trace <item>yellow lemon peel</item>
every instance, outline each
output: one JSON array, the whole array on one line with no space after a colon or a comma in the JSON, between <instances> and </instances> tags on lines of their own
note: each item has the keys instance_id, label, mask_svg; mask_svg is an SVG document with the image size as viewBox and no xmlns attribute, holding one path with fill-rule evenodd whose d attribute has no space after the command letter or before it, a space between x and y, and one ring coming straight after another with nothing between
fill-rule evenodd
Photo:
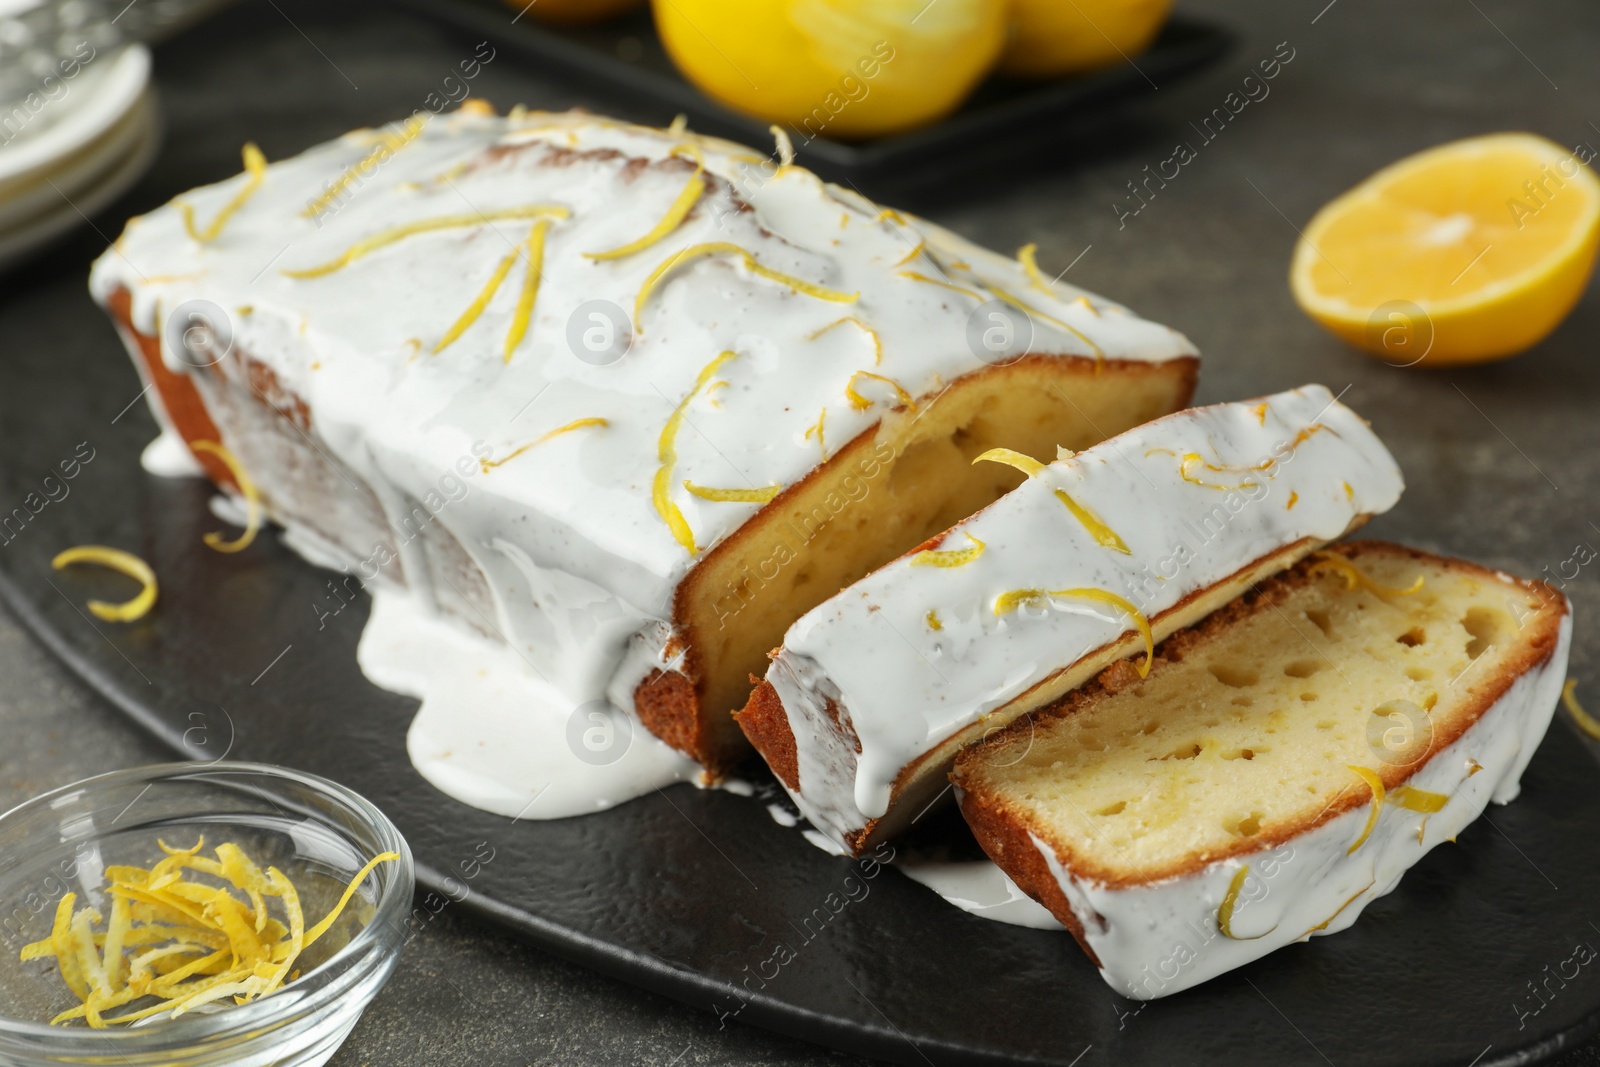
<instances>
[{"instance_id":1,"label":"yellow lemon peel","mask_svg":"<svg viewBox=\"0 0 1600 1067\"><path fill-rule=\"evenodd\" d=\"M854 325L867 335L872 342L874 351L874 365L882 364L883 348L881 338L879 334L874 328L858 317L854 316L845 316L830 323L813 332L807 336L807 340L815 340L838 326L846 324Z\"/></svg>"},{"instance_id":2,"label":"yellow lemon peel","mask_svg":"<svg viewBox=\"0 0 1600 1067\"><path fill-rule=\"evenodd\" d=\"M911 280L944 288L967 296L982 303L984 299L982 295L975 290L944 280L932 277L917 271L903 270L896 272L899 276Z\"/></svg>"},{"instance_id":3,"label":"yellow lemon peel","mask_svg":"<svg viewBox=\"0 0 1600 1067\"><path fill-rule=\"evenodd\" d=\"M438 354L458 339L481 315L510 271L520 253L514 250L501 259L487 281L469 305L445 332L432 350L432 354Z\"/></svg>"},{"instance_id":4,"label":"yellow lemon peel","mask_svg":"<svg viewBox=\"0 0 1600 1067\"><path fill-rule=\"evenodd\" d=\"M1376 825L1385 800L1385 787L1380 777L1373 771L1368 768L1349 764L1347 768L1361 778L1371 791L1372 801L1371 809L1366 823L1361 833L1354 843L1347 848L1347 854L1353 854L1368 838Z\"/></svg>"},{"instance_id":5,"label":"yellow lemon peel","mask_svg":"<svg viewBox=\"0 0 1600 1067\"><path fill-rule=\"evenodd\" d=\"M1289 498L1286 503L1285 510L1292 510L1298 502L1299 498L1298 492L1292 490Z\"/></svg>"},{"instance_id":6,"label":"yellow lemon peel","mask_svg":"<svg viewBox=\"0 0 1600 1067\"><path fill-rule=\"evenodd\" d=\"M854 303L859 299L860 293L849 294L827 288L763 266L752 254L740 246L731 242L707 242L689 246L675 253L657 266L646 279L636 297L634 312L635 331L642 332L641 315L649 297L668 275L685 264L697 259L718 255L731 255L739 258L751 273L786 286L814 298L837 303Z\"/></svg>"},{"instance_id":7,"label":"yellow lemon peel","mask_svg":"<svg viewBox=\"0 0 1600 1067\"><path fill-rule=\"evenodd\" d=\"M1264 427L1269 407L1268 403L1262 402L1251 409L1253 413L1257 416L1259 424Z\"/></svg>"},{"instance_id":8,"label":"yellow lemon peel","mask_svg":"<svg viewBox=\"0 0 1600 1067\"><path fill-rule=\"evenodd\" d=\"M111 569L139 581L142 586L141 592L131 599L120 604L97 600L88 600L87 605L92 614L103 620L111 622L130 622L143 617L155 605L158 595L158 583L153 569L142 559L123 550L105 546L85 545L69 548L57 554L51 561L52 569L59 570L76 563L90 563Z\"/></svg>"},{"instance_id":9,"label":"yellow lemon peel","mask_svg":"<svg viewBox=\"0 0 1600 1067\"><path fill-rule=\"evenodd\" d=\"M855 387L859 379L866 379L883 383L889 386L895 393L898 405L914 412L916 405L911 395L899 383L888 377L863 370L854 373L846 384L845 393L851 405L858 410L864 410L872 406L873 401L862 395Z\"/></svg>"},{"instance_id":10,"label":"yellow lemon peel","mask_svg":"<svg viewBox=\"0 0 1600 1067\"><path fill-rule=\"evenodd\" d=\"M1097 513L1076 501L1071 495L1058 488L1053 488L1053 493L1090 535L1097 544L1131 556L1131 550L1115 531L1109 527ZM988 461L1003 463L1014 467L1031 477L1035 477L1044 470L1046 465L1026 455L1010 449L999 448L989 450L974 459L973 463Z\"/></svg>"},{"instance_id":11,"label":"yellow lemon peel","mask_svg":"<svg viewBox=\"0 0 1600 1067\"><path fill-rule=\"evenodd\" d=\"M652 500L657 511L677 541L693 556L699 552L691 529L681 510L670 498L673 469L677 460L676 437L691 402L709 386L718 370L726 363L739 355L735 351L724 351L712 360L700 371L692 388L676 406L666 422L658 440L658 458L659 466L653 481Z\"/></svg>"},{"instance_id":12,"label":"yellow lemon peel","mask_svg":"<svg viewBox=\"0 0 1600 1067\"><path fill-rule=\"evenodd\" d=\"M298 279L316 278L332 273L373 252L410 237L421 234L476 226L499 221L551 218L564 219L570 217L570 211L563 206L551 204L535 204L467 214L433 217L395 226L358 241L334 259L310 268L281 270L282 275Z\"/></svg>"},{"instance_id":13,"label":"yellow lemon peel","mask_svg":"<svg viewBox=\"0 0 1600 1067\"><path fill-rule=\"evenodd\" d=\"M925 616L925 621L929 628L935 631L942 631L943 626L936 609L930 609Z\"/></svg>"},{"instance_id":14,"label":"yellow lemon peel","mask_svg":"<svg viewBox=\"0 0 1600 1067\"><path fill-rule=\"evenodd\" d=\"M1375 582L1356 566L1337 554L1324 551L1312 553L1310 569L1314 572L1332 571L1340 575L1344 580L1347 592L1361 586L1380 596L1394 595L1399 596L1415 594L1424 587L1425 578L1420 574L1411 585L1404 588L1384 586Z\"/></svg>"},{"instance_id":15,"label":"yellow lemon peel","mask_svg":"<svg viewBox=\"0 0 1600 1067\"><path fill-rule=\"evenodd\" d=\"M263 510L258 489L245 471L235 455L219 442L207 440L197 440L190 443L191 451L213 455L227 467L245 501L247 514L245 529L236 539L229 541L216 531L207 532L203 538L205 544L217 551L225 553L236 553L249 546L254 540L263 524Z\"/></svg>"},{"instance_id":16,"label":"yellow lemon peel","mask_svg":"<svg viewBox=\"0 0 1600 1067\"><path fill-rule=\"evenodd\" d=\"M526 334L542 280L545 240L549 227L549 219L540 219L532 227L525 245L527 263L524 281L502 351L504 362L509 363L515 349Z\"/></svg>"},{"instance_id":17,"label":"yellow lemon peel","mask_svg":"<svg viewBox=\"0 0 1600 1067\"><path fill-rule=\"evenodd\" d=\"M330 929L361 884L377 865L400 858L391 851L376 856L348 883L339 901L323 920L307 931L296 887L275 866L262 870L236 844L219 844L211 857L200 855L203 838L191 849L178 850L161 843L167 856L149 869L114 865L104 870L111 905L108 917L93 907L76 908L77 894L68 892L58 904L49 937L22 947L22 961L53 957L64 982L81 1003L53 1017L53 1026L82 1018L95 1029L170 1013L174 1019L194 1008L230 997L241 1004L272 994L297 975L293 968L302 951ZM105 1012L144 998L156 998L156 1005L109 1018ZM268 897L279 900L287 923L268 913ZM188 872L208 875L224 885L187 880Z\"/></svg>"},{"instance_id":18,"label":"yellow lemon peel","mask_svg":"<svg viewBox=\"0 0 1600 1067\"><path fill-rule=\"evenodd\" d=\"M715 502L768 503L782 491L782 487L776 484L761 488L737 489L704 487L685 480L682 484L690 494L699 498Z\"/></svg>"},{"instance_id":19,"label":"yellow lemon peel","mask_svg":"<svg viewBox=\"0 0 1600 1067\"><path fill-rule=\"evenodd\" d=\"M1083 599L1105 603L1118 609L1130 617L1144 642L1145 648L1144 662L1138 668L1141 678L1147 677L1152 666L1154 642L1152 629L1145 615L1138 607L1119 595L1097 588L1075 588L1062 590L1021 589L1008 591L997 596L992 611L997 617L1006 614L1027 603L1035 603L1053 598Z\"/></svg>"},{"instance_id":20,"label":"yellow lemon peel","mask_svg":"<svg viewBox=\"0 0 1600 1067\"><path fill-rule=\"evenodd\" d=\"M825 430L826 406L820 410L819 417L816 423L805 431L804 438L809 439L815 436L818 442L823 461L828 459L825 441Z\"/></svg>"},{"instance_id":21,"label":"yellow lemon peel","mask_svg":"<svg viewBox=\"0 0 1600 1067\"><path fill-rule=\"evenodd\" d=\"M1030 316L1036 317L1064 332L1077 338L1089 347L1096 360L1096 371L1100 370L1105 360L1105 354L1098 344L1083 333L1063 320L1050 315L1029 304L1007 290L991 283L986 283L987 287L1001 300Z\"/></svg>"},{"instance_id":22,"label":"yellow lemon peel","mask_svg":"<svg viewBox=\"0 0 1600 1067\"><path fill-rule=\"evenodd\" d=\"M1568 679L1562 689L1562 701L1569 714L1582 731L1591 737L1600 739L1600 722L1584 709L1575 696L1576 679ZM1471 773L1475 773L1482 767L1476 767Z\"/></svg>"},{"instance_id":23,"label":"yellow lemon peel","mask_svg":"<svg viewBox=\"0 0 1600 1067\"><path fill-rule=\"evenodd\" d=\"M1049 281L1045 279L1037 263L1037 243L1029 243L1019 248L1016 258L1029 279L1030 286L1049 296L1054 297L1055 293Z\"/></svg>"},{"instance_id":24,"label":"yellow lemon peel","mask_svg":"<svg viewBox=\"0 0 1600 1067\"><path fill-rule=\"evenodd\" d=\"M599 417L587 417L574 420L549 431L534 440L520 446L504 457L498 460L480 459L480 468L486 473L490 470L503 465L532 449L556 437L578 430L590 427L598 427L603 428L609 426L609 420Z\"/></svg>"},{"instance_id":25,"label":"yellow lemon peel","mask_svg":"<svg viewBox=\"0 0 1600 1067\"><path fill-rule=\"evenodd\" d=\"M924 550L913 555L910 560L911 566L931 566L943 568L953 568L960 567L972 562L982 555L986 547L986 543L967 532L966 536L971 543L968 548L949 550Z\"/></svg>"},{"instance_id":26,"label":"yellow lemon peel","mask_svg":"<svg viewBox=\"0 0 1600 1067\"><path fill-rule=\"evenodd\" d=\"M246 143L242 150L243 167L248 176L244 185L219 211L205 230L198 230L195 223L193 206L185 202L180 205L183 224L189 237L199 243L207 243L217 238L232 215L244 205L257 191L264 180L267 164L265 157L254 143Z\"/></svg>"},{"instance_id":27,"label":"yellow lemon peel","mask_svg":"<svg viewBox=\"0 0 1600 1067\"><path fill-rule=\"evenodd\" d=\"M707 188L704 178L705 162L703 155L697 146L690 144L675 147L670 154L675 156L681 153L692 155L696 162L695 170L665 214L650 231L633 241L604 252L584 253L585 258L601 261L627 257L656 244L676 230L695 206Z\"/></svg>"},{"instance_id":28,"label":"yellow lemon peel","mask_svg":"<svg viewBox=\"0 0 1600 1067\"><path fill-rule=\"evenodd\" d=\"M1269 930L1262 934L1251 937L1239 937L1231 932L1231 922L1238 898L1250 873L1248 865L1240 868L1233 876L1227 891L1217 913L1217 919L1220 932L1229 939L1242 941L1258 939L1273 931Z\"/></svg>"},{"instance_id":29,"label":"yellow lemon peel","mask_svg":"<svg viewBox=\"0 0 1600 1067\"><path fill-rule=\"evenodd\" d=\"M1450 798L1444 794L1418 789L1407 785L1403 785L1386 795L1386 801L1392 805L1423 814L1432 814L1444 809Z\"/></svg>"},{"instance_id":30,"label":"yellow lemon peel","mask_svg":"<svg viewBox=\"0 0 1600 1067\"><path fill-rule=\"evenodd\" d=\"M303 217L313 218L320 214L343 193L350 183L359 177L363 178L378 165L413 141L420 133L428 117L420 113L403 122L400 130L381 134L375 147L327 186L322 194L310 203L301 213Z\"/></svg>"}]
</instances>

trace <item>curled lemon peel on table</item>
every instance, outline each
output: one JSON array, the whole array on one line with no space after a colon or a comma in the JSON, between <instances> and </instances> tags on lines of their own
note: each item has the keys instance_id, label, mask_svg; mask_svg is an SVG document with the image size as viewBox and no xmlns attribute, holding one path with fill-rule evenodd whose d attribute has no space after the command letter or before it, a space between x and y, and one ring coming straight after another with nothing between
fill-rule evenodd
<instances>
[{"instance_id":1,"label":"curled lemon peel on table","mask_svg":"<svg viewBox=\"0 0 1600 1067\"><path fill-rule=\"evenodd\" d=\"M1569 714L1581 730L1592 738L1600 739L1600 722L1583 708L1576 698L1575 691L1577 679L1568 679L1562 688L1562 701Z\"/></svg>"},{"instance_id":2,"label":"curled lemon peel on table","mask_svg":"<svg viewBox=\"0 0 1600 1067\"><path fill-rule=\"evenodd\" d=\"M1064 490L1052 487L1053 493L1090 535L1097 544L1123 554L1132 555L1131 551L1121 537L1094 511L1078 502ZM972 462L998 462L1014 467L1030 477L1036 477L1045 469L1046 465L1025 454L1004 448L995 448L980 454Z\"/></svg>"},{"instance_id":3,"label":"curled lemon peel on table","mask_svg":"<svg viewBox=\"0 0 1600 1067\"><path fill-rule=\"evenodd\" d=\"M886 384L894 391L898 405L914 412L916 405L912 395L892 378L863 370L854 373L847 382L845 392L850 405L858 410L865 410L873 405L873 401L862 395L856 388L858 380L865 379Z\"/></svg>"},{"instance_id":4,"label":"curled lemon peel on table","mask_svg":"<svg viewBox=\"0 0 1600 1067\"><path fill-rule=\"evenodd\" d=\"M566 219L570 217L570 211L563 206L552 204L533 204L474 213L434 217L394 226L356 242L334 259L309 268L281 270L282 275L298 279L312 279L330 274L382 248L416 235L450 229L465 228L498 221L529 220L544 218Z\"/></svg>"},{"instance_id":5,"label":"curled lemon peel on table","mask_svg":"<svg viewBox=\"0 0 1600 1067\"><path fill-rule=\"evenodd\" d=\"M642 332L642 312L650 296L674 270L694 260L717 255L737 256L751 273L786 286L812 298L839 303L853 303L859 300L860 293L844 293L763 266L752 253L735 243L718 241L692 245L678 251L658 265L645 280L636 297L633 316L635 331Z\"/></svg>"},{"instance_id":6,"label":"curled lemon peel on table","mask_svg":"<svg viewBox=\"0 0 1600 1067\"><path fill-rule=\"evenodd\" d=\"M971 543L968 548L948 550L924 550L913 555L910 560L911 566L931 566L943 568L953 568L960 567L972 562L981 556L986 548L986 543L967 532L966 536Z\"/></svg>"},{"instance_id":7,"label":"curled lemon peel on table","mask_svg":"<svg viewBox=\"0 0 1600 1067\"><path fill-rule=\"evenodd\" d=\"M494 468L500 467L530 450L555 438L574 431L590 427L604 428L609 426L609 420L599 417L587 417L574 420L553 429L533 440L520 446L504 457L498 460L480 459L480 468L485 473Z\"/></svg>"},{"instance_id":8,"label":"curled lemon peel on table","mask_svg":"<svg viewBox=\"0 0 1600 1067\"><path fill-rule=\"evenodd\" d=\"M807 335L807 340L816 340L836 327L846 324L854 325L867 335L872 342L874 351L874 365L882 365L883 348L880 335L874 328L857 316L845 316L830 323Z\"/></svg>"},{"instance_id":9,"label":"curled lemon peel on table","mask_svg":"<svg viewBox=\"0 0 1600 1067\"><path fill-rule=\"evenodd\" d=\"M230 554L241 551L253 542L263 524L263 510L258 489L249 477L234 454L219 442L208 440L197 440L190 443L191 451L212 455L227 467L246 503L247 515L245 529L236 539L229 541L216 531L207 532L203 538L205 544L217 551Z\"/></svg>"},{"instance_id":10,"label":"curled lemon peel on table","mask_svg":"<svg viewBox=\"0 0 1600 1067\"><path fill-rule=\"evenodd\" d=\"M1021 589L1004 592L996 597L993 607L994 615L1001 616L1015 610L1023 605L1058 598L1091 600L1113 606L1131 618L1145 645L1144 661L1137 669L1141 678L1147 677L1152 666L1154 644L1153 631L1145 614L1136 606L1120 595L1096 588L1073 588L1060 590Z\"/></svg>"},{"instance_id":11,"label":"curled lemon peel on table","mask_svg":"<svg viewBox=\"0 0 1600 1067\"><path fill-rule=\"evenodd\" d=\"M303 217L314 218L320 214L341 195L348 186L359 177L363 178L392 155L412 142L421 132L429 116L419 113L404 122L400 130L381 133L376 145L360 160L345 171L325 188L324 192L308 204L301 213Z\"/></svg>"},{"instance_id":12,"label":"curled lemon peel on table","mask_svg":"<svg viewBox=\"0 0 1600 1067\"><path fill-rule=\"evenodd\" d=\"M1425 579L1420 573L1410 586L1403 588L1385 586L1377 583L1352 563L1335 554L1323 550L1311 554L1310 570L1314 573L1328 571L1336 573L1344 579L1346 591L1351 591L1360 586L1380 596L1392 595L1399 596L1416 594L1424 587Z\"/></svg>"},{"instance_id":13,"label":"curled lemon peel on table","mask_svg":"<svg viewBox=\"0 0 1600 1067\"><path fill-rule=\"evenodd\" d=\"M712 360L700 371L692 388L676 406L666 422L658 440L658 458L659 466L653 481L652 502L676 540L693 556L699 553L692 531L680 508L670 498L673 469L677 460L676 437L691 402L711 385L715 375L722 366L739 355L733 351L724 351Z\"/></svg>"},{"instance_id":14,"label":"curled lemon peel on table","mask_svg":"<svg viewBox=\"0 0 1600 1067\"><path fill-rule=\"evenodd\" d=\"M698 146L691 144L676 146L669 154L675 156L681 153L691 155L696 161L695 170L666 212L653 228L641 237L618 247L603 252L583 253L585 258L601 261L623 258L634 254L658 243L676 230L696 205L708 186L704 180L705 160Z\"/></svg>"},{"instance_id":15,"label":"curled lemon peel on table","mask_svg":"<svg viewBox=\"0 0 1600 1067\"><path fill-rule=\"evenodd\" d=\"M180 204L181 216L185 230L190 238L200 243L208 243L216 239L221 233L231 216L253 197L263 182L267 168L266 158L254 142L244 144L242 151L242 162L248 177L243 187L220 210L204 230L196 229L193 205L186 202Z\"/></svg>"},{"instance_id":16,"label":"curled lemon peel on table","mask_svg":"<svg viewBox=\"0 0 1600 1067\"><path fill-rule=\"evenodd\" d=\"M1347 768L1361 778L1371 791L1372 801L1371 809L1366 823L1361 833L1355 841L1347 850L1347 854L1354 854L1369 837L1376 825L1385 801L1386 793L1384 785L1378 774L1368 768L1349 764Z\"/></svg>"},{"instance_id":17,"label":"curled lemon peel on table","mask_svg":"<svg viewBox=\"0 0 1600 1067\"><path fill-rule=\"evenodd\" d=\"M132 622L146 615L158 600L158 585L156 575L148 563L136 556L123 550L105 546L83 545L66 549L56 555L51 562L52 569L61 570L73 564L87 563L105 567L139 581L142 587L136 596L122 603L115 603L94 599L86 602L90 612L100 619L110 622Z\"/></svg>"},{"instance_id":18,"label":"curled lemon peel on table","mask_svg":"<svg viewBox=\"0 0 1600 1067\"><path fill-rule=\"evenodd\" d=\"M338 902L319 923L307 930L297 889L277 867L260 868L237 844L220 843L209 857L201 855L203 837L190 849L177 849L159 842L165 856L148 869L123 865L105 867L106 891L111 900L109 916L92 907L76 908L77 894L69 891L58 903L50 936L22 947L21 962L53 958L64 983L82 1003L53 1017L52 1026L82 1019L93 1029L131 1022L170 1012L172 1019L203 1005L231 997L239 1005L273 994L298 975L293 969L302 952L330 930L366 877L380 864L400 858L394 851L376 855L350 880ZM160 1003L113 1017L105 1012L153 997ZM268 897L280 901L283 920L269 913ZM207 876L216 882L188 879L189 872Z\"/></svg>"},{"instance_id":19,"label":"curled lemon peel on table","mask_svg":"<svg viewBox=\"0 0 1600 1067\"><path fill-rule=\"evenodd\" d=\"M768 503L782 491L782 487L776 484L760 488L739 489L704 487L686 480L681 483L692 496L715 502Z\"/></svg>"}]
</instances>

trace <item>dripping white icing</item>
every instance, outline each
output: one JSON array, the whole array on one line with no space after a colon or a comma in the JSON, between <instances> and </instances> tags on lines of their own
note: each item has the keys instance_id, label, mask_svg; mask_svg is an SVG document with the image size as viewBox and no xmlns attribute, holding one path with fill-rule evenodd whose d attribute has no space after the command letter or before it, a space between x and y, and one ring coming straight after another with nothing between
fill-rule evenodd
<instances>
[{"instance_id":1,"label":"dripping white icing","mask_svg":"<svg viewBox=\"0 0 1600 1067\"><path fill-rule=\"evenodd\" d=\"M902 859L894 864L909 878L930 889L952 905L978 917L1034 929L1063 930L1062 926L1045 907L1024 894L998 866L988 860L945 862L937 862Z\"/></svg>"},{"instance_id":2,"label":"dripping white icing","mask_svg":"<svg viewBox=\"0 0 1600 1067\"><path fill-rule=\"evenodd\" d=\"M515 819L549 819L597 812L676 781L693 779L696 765L626 719L580 715L574 728L575 704L539 677L510 647L471 634L429 612L405 591L372 587L372 611L358 647L358 660L366 676L381 687L417 697L423 702L407 734L407 750L419 773L441 791L468 804ZM623 751L612 761L616 745Z\"/></svg>"},{"instance_id":3,"label":"dripping white icing","mask_svg":"<svg viewBox=\"0 0 1600 1067\"><path fill-rule=\"evenodd\" d=\"M142 450L140 462L146 472L159 477L170 478L202 477L204 472L184 441L175 431L164 427L159 435Z\"/></svg>"}]
</instances>

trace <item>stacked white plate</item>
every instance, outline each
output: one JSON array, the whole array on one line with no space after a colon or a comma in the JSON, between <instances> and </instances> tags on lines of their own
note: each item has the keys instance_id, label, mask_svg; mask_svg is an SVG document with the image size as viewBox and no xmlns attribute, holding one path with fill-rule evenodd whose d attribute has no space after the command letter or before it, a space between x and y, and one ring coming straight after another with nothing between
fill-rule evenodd
<instances>
[{"instance_id":1,"label":"stacked white plate","mask_svg":"<svg viewBox=\"0 0 1600 1067\"><path fill-rule=\"evenodd\" d=\"M131 186L153 161L160 139L159 117L150 80L150 54L143 46L133 45L114 54L103 53L81 66L74 77L52 83L53 99L40 93L26 103L0 106L0 200L0 269L11 267L73 227L79 226Z\"/></svg>"}]
</instances>

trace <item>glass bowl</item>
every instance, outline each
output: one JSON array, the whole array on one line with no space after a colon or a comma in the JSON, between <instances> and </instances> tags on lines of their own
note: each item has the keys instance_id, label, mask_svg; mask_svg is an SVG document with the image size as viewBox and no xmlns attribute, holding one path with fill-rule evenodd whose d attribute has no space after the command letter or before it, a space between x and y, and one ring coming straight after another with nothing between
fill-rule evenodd
<instances>
[{"instance_id":1,"label":"glass bowl","mask_svg":"<svg viewBox=\"0 0 1600 1067\"><path fill-rule=\"evenodd\" d=\"M123 1067L212 1065L318 1067L330 1059L397 963L414 886L414 866L407 844L387 817L363 797L321 777L267 765L238 762L166 764L111 773L63 787L0 815L0 1065L112 1064ZM148 867L163 856L157 839L185 848L204 834L207 852L223 841L235 842L262 866L278 866L297 886L308 925L328 913L355 874L380 852L398 852L399 860L381 863L366 877L335 925L301 956L300 976L259 1001L94 1030L80 1022L52 1027L47 1020L79 1002L62 981L53 958L20 963L21 946L48 937L58 902L68 891L106 911L103 870L112 863Z\"/></svg>"}]
</instances>

